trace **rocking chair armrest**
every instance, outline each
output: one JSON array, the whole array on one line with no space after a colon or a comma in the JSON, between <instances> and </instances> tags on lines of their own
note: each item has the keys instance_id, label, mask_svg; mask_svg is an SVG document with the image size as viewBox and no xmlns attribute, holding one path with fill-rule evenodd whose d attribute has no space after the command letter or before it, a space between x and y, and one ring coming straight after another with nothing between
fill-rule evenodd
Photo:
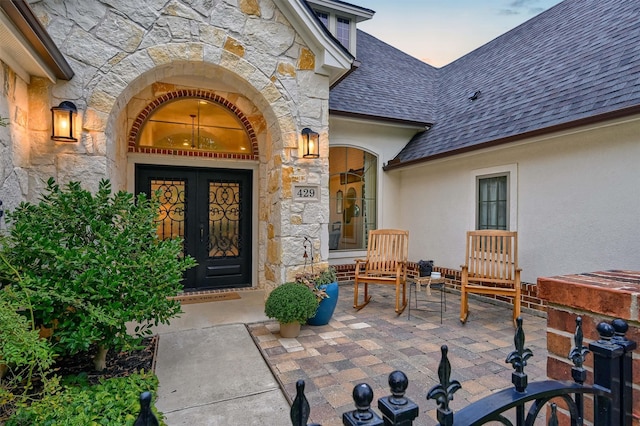
<instances>
[{"instance_id":1,"label":"rocking chair armrest","mask_svg":"<svg viewBox=\"0 0 640 426\"><path fill-rule=\"evenodd\" d=\"M357 274L362 270L361 265L364 265L364 269L366 270L366 265L368 264L368 260L366 259L355 259L355 273Z\"/></svg>"},{"instance_id":2,"label":"rocking chair armrest","mask_svg":"<svg viewBox=\"0 0 640 426\"><path fill-rule=\"evenodd\" d=\"M467 281L468 279L469 274L469 270L468 265L461 265L461 272L460 274L461 280L463 283Z\"/></svg>"}]
</instances>

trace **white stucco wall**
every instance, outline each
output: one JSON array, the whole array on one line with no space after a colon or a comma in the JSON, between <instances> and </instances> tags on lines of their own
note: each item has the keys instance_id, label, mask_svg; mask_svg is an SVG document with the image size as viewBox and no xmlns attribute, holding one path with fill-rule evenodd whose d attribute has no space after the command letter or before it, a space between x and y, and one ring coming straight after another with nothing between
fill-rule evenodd
<instances>
[{"instance_id":1,"label":"white stucco wall","mask_svg":"<svg viewBox=\"0 0 640 426\"><path fill-rule=\"evenodd\" d=\"M515 166L517 171L517 230L519 234L519 262L523 272L523 281L535 283L538 277L610 269L640 269L640 257L637 253L640 242L640 128L640 116L529 140L512 145L430 162L413 168L390 172L389 180L400 180L398 221L410 230L410 260L433 259L437 265L458 269L463 261L465 246L465 232L474 226L473 220L475 209L474 170Z\"/></svg>"}]
</instances>

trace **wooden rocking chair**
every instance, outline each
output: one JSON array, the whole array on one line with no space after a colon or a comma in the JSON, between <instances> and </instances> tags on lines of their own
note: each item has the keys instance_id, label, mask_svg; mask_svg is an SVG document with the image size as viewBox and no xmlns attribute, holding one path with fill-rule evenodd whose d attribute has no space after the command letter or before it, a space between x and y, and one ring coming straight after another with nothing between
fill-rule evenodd
<instances>
[{"instance_id":1,"label":"wooden rocking chair","mask_svg":"<svg viewBox=\"0 0 640 426\"><path fill-rule=\"evenodd\" d=\"M468 231L467 233L465 265L462 265L461 292L461 303L460 322L466 323L468 316L468 293L508 296L513 298L513 315L514 325L516 319L520 314L520 301L521 288L520 275L521 271L518 267L517 232L494 230Z\"/></svg>"},{"instance_id":2,"label":"wooden rocking chair","mask_svg":"<svg viewBox=\"0 0 640 426\"><path fill-rule=\"evenodd\" d=\"M356 259L354 290L354 308L359 310L368 304L371 298L368 293L368 284L387 284L396 286L396 297L395 312L400 315L405 309L407 304L406 285L408 249L408 231L391 229L369 230L367 259ZM364 295L363 302L359 303L359 283L364 283ZM402 287L402 300L400 297Z\"/></svg>"}]
</instances>

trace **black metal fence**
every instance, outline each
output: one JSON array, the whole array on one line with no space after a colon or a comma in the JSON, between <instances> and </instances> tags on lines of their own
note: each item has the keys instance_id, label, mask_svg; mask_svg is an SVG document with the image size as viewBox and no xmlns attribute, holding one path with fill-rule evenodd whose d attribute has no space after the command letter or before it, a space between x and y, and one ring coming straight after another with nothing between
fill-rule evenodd
<instances>
[{"instance_id":1,"label":"black metal fence","mask_svg":"<svg viewBox=\"0 0 640 426\"><path fill-rule=\"evenodd\" d=\"M549 406L549 413L543 413L548 417L548 426L559 425L558 409L554 399L562 401L571 425L582 426L585 420L584 405L584 394L592 394L594 399L591 423L600 426L630 426L632 422L632 352L636 347L636 343L625 338L629 326L624 320L618 319L610 323L603 322L596 326L600 339L589 344L588 348L583 345L582 319L577 317L574 345L568 356L574 365L571 370L572 381L543 380L529 384L527 375L524 370L533 352L525 347L525 335L522 326L522 318L518 318L514 340L515 348L504 361L513 365L512 380L514 387L499 391L469 405L454 414L448 404L461 386L459 382L451 379L451 368L446 344L441 347L442 356L438 369L439 383L428 391L426 397L436 401L438 424L442 426L472 426L495 422L505 425L533 425L545 406ZM411 426L420 413L417 404L404 396L408 385L408 379L402 371L394 371L389 376L390 395L378 399L378 407L382 418L370 408L374 398L372 388L366 383L357 384L353 390L355 410L344 413L342 419L344 426ZM312 411L304 394L305 382L300 380L296 384L297 394L290 410L292 426L321 426L306 424ZM150 409L151 394L146 392L141 395L141 412L133 426L151 426L159 424ZM589 352L593 353L593 385L585 385L587 371L584 366L585 358Z\"/></svg>"}]
</instances>

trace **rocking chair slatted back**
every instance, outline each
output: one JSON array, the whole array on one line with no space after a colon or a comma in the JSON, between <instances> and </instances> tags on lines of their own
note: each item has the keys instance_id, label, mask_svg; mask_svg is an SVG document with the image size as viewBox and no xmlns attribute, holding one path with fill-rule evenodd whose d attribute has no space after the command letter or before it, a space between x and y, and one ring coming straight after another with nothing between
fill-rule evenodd
<instances>
[{"instance_id":1,"label":"rocking chair slatted back","mask_svg":"<svg viewBox=\"0 0 640 426\"><path fill-rule=\"evenodd\" d=\"M407 301L406 294L406 285L408 250L408 231L392 229L369 230L367 259L356 259L356 264L354 288L354 308L359 309L363 308L371 300L368 291L368 284L390 284L396 286L396 313L401 314L406 306ZM359 302L358 288L360 283L364 283L364 303ZM402 300L400 293L402 287Z\"/></svg>"},{"instance_id":2,"label":"rocking chair slatted back","mask_svg":"<svg viewBox=\"0 0 640 426\"><path fill-rule=\"evenodd\" d=\"M392 275L396 274L399 264L406 264L408 255L408 231L396 230L372 230L369 234L366 269L366 274Z\"/></svg>"},{"instance_id":3,"label":"rocking chair slatted back","mask_svg":"<svg viewBox=\"0 0 640 426\"><path fill-rule=\"evenodd\" d=\"M496 230L467 231L465 265L462 265L461 306L460 321L465 324L468 316L468 293L507 296L513 297L514 310L513 315L514 322L520 313L520 270L518 264L517 232Z\"/></svg>"},{"instance_id":4,"label":"rocking chair slatted back","mask_svg":"<svg viewBox=\"0 0 640 426\"><path fill-rule=\"evenodd\" d=\"M517 232L501 231L498 235L497 231L476 231L467 233L468 255L468 270L469 276L475 280L486 280L492 282L502 282L509 283L513 281L517 264Z\"/></svg>"}]
</instances>

